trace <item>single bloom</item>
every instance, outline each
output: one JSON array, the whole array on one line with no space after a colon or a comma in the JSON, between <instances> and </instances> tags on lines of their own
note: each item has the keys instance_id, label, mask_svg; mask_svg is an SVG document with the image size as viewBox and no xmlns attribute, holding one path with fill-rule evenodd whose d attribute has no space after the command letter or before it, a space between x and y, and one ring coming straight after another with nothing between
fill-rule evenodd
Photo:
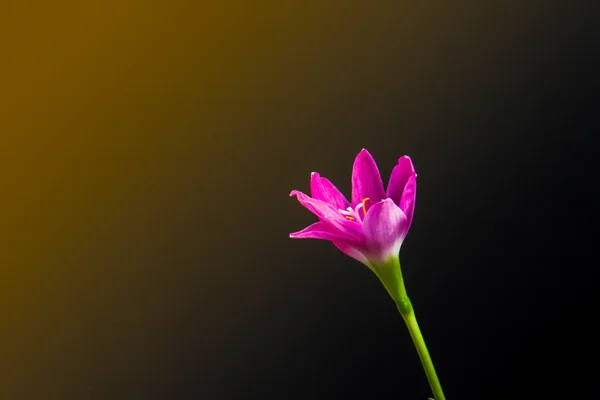
<instances>
[{"instance_id":1,"label":"single bloom","mask_svg":"<svg viewBox=\"0 0 600 400\"><path fill-rule=\"evenodd\" d=\"M399 274L399 251L411 225L414 211L416 190L416 175L412 162L408 156L401 157L392 172L385 191L380 173L373 158L367 150L363 149L355 159L352 174L352 193L350 201L327 179L315 172L311 173L310 196L294 189L289 196L296 196L300 203L318 217L319 221L300 231L289 234L293 238L308 238L329 240L344 253L369 267L382 281L394 299L396 290L395 275ZM386 276L394 277L391 281Z\"/></svg>"}]
</instances>

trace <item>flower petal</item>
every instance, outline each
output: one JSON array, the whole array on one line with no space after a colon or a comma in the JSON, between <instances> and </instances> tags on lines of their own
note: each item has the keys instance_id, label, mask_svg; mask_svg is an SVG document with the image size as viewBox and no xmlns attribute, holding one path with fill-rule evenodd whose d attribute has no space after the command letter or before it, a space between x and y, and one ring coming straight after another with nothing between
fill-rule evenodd
<instances>
[{"instance_id":1,"label":"flower petal","mask_svg":"<svg viewBox=\"0 0 600 400\"><path fill-rule=\"evenodd\" d=\"M304 229L300 231L289 234L291 238L308 239L320 239L332 241L337 240L344 240L345 238L343 235L336 231L327 224L321 221L319 221L310 225Z\"/></svg>"},{"instance_id":2,"label":"flower petal","mask_svg":"<svg viewBox=\"0 0 600 400\"><path fill-rule=\"evenodd\" d=\"M390 199L386 199L373 205L364 219L362 230L362 237L368 258L376 263L384 261L393 256L397 256L407 232L407 218L403 211Z\"/></svg>"},{"instance_id":3,"label":"flower petal","mask_svg":"<svg viewBox=\"0 0 600 400\"><path fill-rule=\"evenodd\" d=\"M341 240L332 240L333 244L340 250L345 254L354 259L362 263L370 268L372 268L367 258L364 254L351 244L345 241Z\"/></svg>"},{"instance_id":4,"label":"flower petal","mask_svg":"<svg viewBox=\"0 0 600 400\"><path fill-rule=\"evenodd\" d=\"M347 219L336 209L331 205L320 200L314 199L299 191L293 190L290 194L290 196L296 196L299 202L315 215L323 222L328 225L336 231L348 237L349 241L353 239L358 240L360 233L360 223L356 221L351 221Z\"/></svg>"},{"instance_id":5,"label":"flower petal","mask_svg":"<svg viewBox=\"0 0 600 400\"><path fill-rule=\"evenodd\" d=\"M365 204L367 210L372 205L380 201L386 197L380 174L375 161L366 149L362 149L356 158L353 166L352 179L352 206L354 207L362 202L366 197L371 200Z\"/></svg>"},{"instance_id":6,"label":"flower petal","mask_svg":"<svg viewBox=\"0 0 600 400\"><path fill-rule=\"evenodd\" d=\"M357 244L347 240L347 238L334 231L330 226L321 221L319 221L300 231L289 234L291 238L308 239L321 239L330 241L340 250L347 255L353 258L371 268L371 266L365 256L355 247Z\"/></svg>"},{"instance_id":7,"label":"flower petal","mask_svg":"<svg viewBox=\"0 0 600 400\"><path fill-rule=\"evenodd\" d=\"M407 156L403 156L398 160L398 164L393 168L387 188L386 196L394 201L398 206L399 204L408 181L411 176L416 176L413 165L410 158ZM402 209L405 212L406 214L406 210Z\"/></svg>"},{"instance_id":8,"label":"flower petal","mask_svg":"<svg viewBox=\"0 0 600 400\"><path fill-rule=\"evenodd\" d=\"M406 214L407 220L405 237L412 223L414 211L416 196L416 175L409 177L401 197L399 205L401 210Z\"/></svg>"},{"instance_id":9,"label":"flower petal","mask_svg":"<svg viewBox=\"0 0 600 400\"><path fill-rule=\"evenodd\" d=\"M387 189L387 197L392 199L401 209L405 214L408 220L406 229L407 233L412 222L414 211L416 191L416 175L411 159L407 156L403 156L398 161L398 163L392 172Z\"/></svg>"},{"instance_id":10,"label":"flower petal","mask_svg":"<svg viewBox=\"0 0 600 400\"><path fill-rule=\"evenodd\" d=\"M310 186L311 192L311 196L315 199L323 201L332 205L334 208L346 210L350 205L350 204L343 194L327 179L322 177L318 173L314 172L311 175L311 182Z\"/></svg>"}]
</instances>

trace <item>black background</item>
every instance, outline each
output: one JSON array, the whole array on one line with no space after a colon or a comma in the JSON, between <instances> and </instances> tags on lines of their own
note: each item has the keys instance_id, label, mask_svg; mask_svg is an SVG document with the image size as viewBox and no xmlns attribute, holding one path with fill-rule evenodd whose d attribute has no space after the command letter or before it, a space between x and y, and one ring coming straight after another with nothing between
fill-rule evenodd
<instances>
[{"instance_id":1,"label":"black background","mask_svg":"<svg viewBox=\"0 0 600 400\"><path fill-rule=\"evenodd\" d=\"M43 113L41 102L16 118L15 128L39 119L34 142L24 139L18 146L38 164L17 180L29 186L49 184L45 192L23 190L18 228L4 238L7 271L12 270L12 289L7 312L6 398L215 399L275 398L286 399L425 399L431 395L410 337L392 301L371 271L323 241L288 239L288 234L314 222L314 217L287 194L294 188L308 193L310 172L319 171L349 196L352 162L362 147L376 158L385 183L399 156L410 155L418 174L417 202L412 228L400 251L406 285L448 399L529 398L595 398L593 356L594 245L597 229L584 227L594 216L597 203L593 160L598 129L598 10L593 1L569 4L486 2L462 6L347 2L313 7L285 5L175 5L151 11L143 5L118 16L124 29L89 54L90 66L76 78L65 75L47 98L63 112ZM75 41L86 22L63 38ZM118 18L108 13L101 18L107 28ZM18 256L29 255L29 267L20 267ZM11 183L6 193L20 192Z\"/></svg>"}]
</instances>

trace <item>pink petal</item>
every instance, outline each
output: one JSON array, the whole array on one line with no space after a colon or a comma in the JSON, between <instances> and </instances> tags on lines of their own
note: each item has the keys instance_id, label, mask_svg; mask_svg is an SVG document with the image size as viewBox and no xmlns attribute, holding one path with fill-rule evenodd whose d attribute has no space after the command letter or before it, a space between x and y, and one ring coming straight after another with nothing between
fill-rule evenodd
<instances>
[{"instance_id":1,"label":"pink petal","mask_svg":"<svg viewBox=\"0 0 600 400\"><path fill-rule=\"evenodd\" d=\"M311 196L315 199L323 201L330 204L337 209L341 209L345 210L351 205L345 197L328 179L322 177L317 173L315 172L311 174L311 183L310 187L311 191Z\"/></svg>"},{"instance_id":2,"label":"pink petal","mask_svg":"<svg viewBox=\"0 0 600 400\"><path fill-rule=\"evenodd\" d=\"M413 165L410 158L407 156L403 156L398 160L398 164L393 169L388 185L386 194L388 198L391 198L398 206L399 204L408 181L411 176L416 176ZM401 207L403 211L407 212Z\"/></svg>"},{"instance_id":3,"label":"pink petal","mask_svg":"<svg viewBox=\"0 0 600 400\"><path fill-rule=\"evenodd\" d=\"M408 180L405 187L399 204L400 208L405 214L407 218L407 222L406 231L411 227L414 211L416 196L416 175L412 175Z\"/></svg>"},{"instance_id":4,"label":"pink petal","mask_svg":"<svg viewBox=\"0 0 600 400\"><path fill-rule=\"evenodd\" d=\"M366 257L356 248L357 244L352 241L348 241L347 238L335 231L328 225L321 221L319 221L298 232L289 234L291 238L297 238L302 239L306 238L313 239L320 239L332 241L335 246L347 255L370 267L370 265Z\"/></svg>"},{"instance_id":5,"label":"pink petal","mask_svg":"<svg viewBox=\"0 0 600 400\"><path fill-rule=\"evenodd\" d=\"M320 239L332 241L337 240L343 240L346 238L341 234L333 230L330 226L323 222L319 221L311 225L300 231L289 234L291 238L298 238L302 239L306 238L315 239Z\"/></svg>"},{"instance_id":6,"label":"pink petal","mask_svg":"<svg viewBox=\"0 0 600 400\"><path fill-rule=\"evenodd\" d=\"M314 199L301 192L295 190L290 193L290 196L296 196L300 203L319 218L323 222L333 228L338 232L349 237L348 239L358 238L360 234L360 223L346 219L338 210L331 205L320 200Z\"/></svg>"},{"instance_id":7,"label":"pink petal","mask_svg":"<svg viewBox=\"0 0 600 400\"><path fill-rule=\"evenodd\" d=\"M351 244L342 240L333 240L333 244L344 253L349 256L362 263L370 268L371 267L366 256Z\"/></svg>"},{"instance_id":8,"label":"pink petal","mask_svg":"<svg viewBox=\"0 0 600 400\"><path fill-rule=\"evenodd\" d=\"M362 149L356 158L353 166L352 179L352 203L353 207L359 204L366 198L371 199L365 205L367 210L372 205L380 201L386 197L381 177L375 161L366 149Z\"/></svg>"},{"instance_id":9,"label":"pink petal","mask_svg":"<svg viewBox=\"0 0 600 400\"><path fill-rule=\"evenodd\" d=\"M407 232L407 218L403 211L390 199L386 199L373 205L367 214L363 222L362 233L363 244L368 252L369 259L373 259L379 261L384 261L393 256L397 256Z\"/></svg>"}]
</instances>

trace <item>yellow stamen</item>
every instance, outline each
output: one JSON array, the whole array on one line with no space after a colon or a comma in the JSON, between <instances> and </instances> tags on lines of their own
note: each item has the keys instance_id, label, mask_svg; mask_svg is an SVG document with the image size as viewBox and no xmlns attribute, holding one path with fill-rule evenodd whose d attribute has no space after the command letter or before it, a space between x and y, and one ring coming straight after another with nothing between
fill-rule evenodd
<instances>
[{"instance_id":1,"label":"yellow stamen","mask_svg":"<svg viewBox=\"0 0 600 400\"><path fill-rule=\"evenodd\" d=\"M354 221L354 218L350 216L346 216L346 220L347 219L351 221Z\"/></svg>"},{"instance_id":2,"label":"yellow stamen","mask_svg":"<svg viewBox=\"0 0 600 400\"><path fill-rule=\"evenodd\" d=\"M362 209L365 215L366 215L367 211L365 206L365 202L371 199L367 197L362 200Z\"/></svg>"}]
</instances>

